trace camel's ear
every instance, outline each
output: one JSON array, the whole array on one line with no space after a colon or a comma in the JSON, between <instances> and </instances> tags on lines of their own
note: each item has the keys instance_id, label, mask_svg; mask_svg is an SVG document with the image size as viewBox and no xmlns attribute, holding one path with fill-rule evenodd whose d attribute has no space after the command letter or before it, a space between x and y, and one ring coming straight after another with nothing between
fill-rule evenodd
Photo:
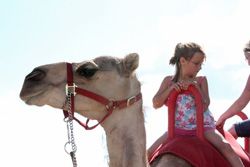
<instances>
[{"instance_id":1,"label":"camel's ear","mask_svg":"<svg viewBox=\"0 0 250 167\"><path fill-rule=\"evenodd\" d=\"M137 68L139 64L139 55L136 53L131 53L127 55L126 55L123 60L122 62L123 66L123 74L126 74L124 75L129 76L136 68L137 70Z\"/></svg>"}]
</instances>

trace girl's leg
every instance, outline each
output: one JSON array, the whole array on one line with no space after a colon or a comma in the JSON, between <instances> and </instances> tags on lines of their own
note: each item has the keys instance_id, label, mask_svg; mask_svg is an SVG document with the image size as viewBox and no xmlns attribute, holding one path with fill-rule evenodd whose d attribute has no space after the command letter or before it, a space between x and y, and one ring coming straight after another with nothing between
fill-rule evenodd
<instances>
[{"instance_id":1,"label":"girl's leg","mask_svg":"<svg viewBox=\"0 0 250 167\"><path fill-rule=\"evenodd\" d=\"M233 167L244 167L244 166L241 160L236 153L235 153L230 145L219 132L215 130L213 130L205 132L205 136L208 141L213 145L225 156L232 166Z\"/></svg>"}]
</instances>

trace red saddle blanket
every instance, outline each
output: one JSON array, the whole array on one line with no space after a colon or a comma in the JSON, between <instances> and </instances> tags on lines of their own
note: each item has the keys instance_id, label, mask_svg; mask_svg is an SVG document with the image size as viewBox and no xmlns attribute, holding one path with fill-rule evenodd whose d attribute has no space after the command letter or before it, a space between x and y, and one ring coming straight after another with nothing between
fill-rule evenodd
<instances>
[{"instance_id":1,"label":"red saddle blanket","mask_svg":"<svg viewBox=\"0 0 250 167\"><path fill-rule=\"evenodd\" d=\"M224 158L222 154L217 151L210 143L200 140L198 137L194 136L185 137L181 136L177 136L172 139L168 140L157 149L149 158L149 162L152 163L155 159L164 154L169 153L176 155L184 159L194 166L195 167L231 167L231 166L228 161ZM250 167L250 157L248 153L244 151L244 150L231 135L227 132L222 132L225 134L225 138L228 140L235 151L241 158L243 162L246 167Z\"/></svg>"}]
</instances>

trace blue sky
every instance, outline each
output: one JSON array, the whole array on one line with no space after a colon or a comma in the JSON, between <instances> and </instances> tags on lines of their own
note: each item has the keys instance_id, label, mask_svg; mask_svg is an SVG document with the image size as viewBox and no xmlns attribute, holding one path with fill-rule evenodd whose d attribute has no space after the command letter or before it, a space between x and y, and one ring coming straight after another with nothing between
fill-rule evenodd
<instances>
[{"instance_id":1,"label":"blue sky","mask_svg":"<svg viewBox=\"0 0 250 167\"><path fill-rule=\"evenodd\" d=\"M64 152L63 146L67 139L65 126L60 111L46 107L41 108L33 106L26 106L18 97L25 75L38 65L64 61L77 62L103 55L122 56L132 52L137 52L140 56L140 65L137 71L139 79L142 83L142 89L144 100L148 145L167 128L158 125L158 122L166 122L166 107L154 112L151 102L152 97L157 90L164 76L173 73L174 69L168 62L173 53L176 43L181 42L193 41L202 45L207 55L207 59L200 74L207 76L209 84L211 103L210 109L217 118L240 94L245 85L246 79L249 74L249 69L243 55L242 48L245 42L250 39L249 8L250 4L249 0L221 0L217 1L193 0L128 0L124 1L116 0L89 0L46 0L42 1L30 0L9 0L0 2L0 51L1 59L0 63L1 85L0 103L2 107L0 121L2 136L0 140L1 158L0 166L12 167L17 166L71 166L69 158ZM101 128L87 133L76 125L76 137L78 148L79 167L84 165L96 167L105 166L106 156L105 137Z\"/></svg>"}]
</instances>

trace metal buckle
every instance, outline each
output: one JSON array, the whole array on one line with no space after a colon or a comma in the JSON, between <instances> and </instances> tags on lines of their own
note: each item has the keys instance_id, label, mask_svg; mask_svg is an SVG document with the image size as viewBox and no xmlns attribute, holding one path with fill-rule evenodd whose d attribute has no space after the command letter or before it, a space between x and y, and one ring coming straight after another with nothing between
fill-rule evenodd
<instances>
[{"instance_id":1,"label":"metal buckle","mask_svg":"<svg viewBox=\"0 0 250 167\"><path fill-rule=\"evenodd\" d=\"M134 101L135 99L136 101L136 96L131 96L133 97L128 98L127 102L127 106L130 106Z\"/></svg>"},{"instance_id":2,"label":"metal buckle","mask_svg":"<svg viewBox=\"0 0 250 167\"><path fill-rule=\"evenodd\" d=\"M106 105L105 106L107 110L116 108L114 106L114 101L110 100L108 104Z\"/></svg>"},{"instance_id":3,"label":"metal buckle","mask_svg":"<svg viewBox=\"0 0 250 167\"><path fill-rule=\"evenodd\" d=\"M75 96L76 94L75 89L77 86L75 84L74 82L72 86L70 86L67 84L66 83L65 90L67 97L69 94L69 93Z\"/></svg>"}]
</instances>

